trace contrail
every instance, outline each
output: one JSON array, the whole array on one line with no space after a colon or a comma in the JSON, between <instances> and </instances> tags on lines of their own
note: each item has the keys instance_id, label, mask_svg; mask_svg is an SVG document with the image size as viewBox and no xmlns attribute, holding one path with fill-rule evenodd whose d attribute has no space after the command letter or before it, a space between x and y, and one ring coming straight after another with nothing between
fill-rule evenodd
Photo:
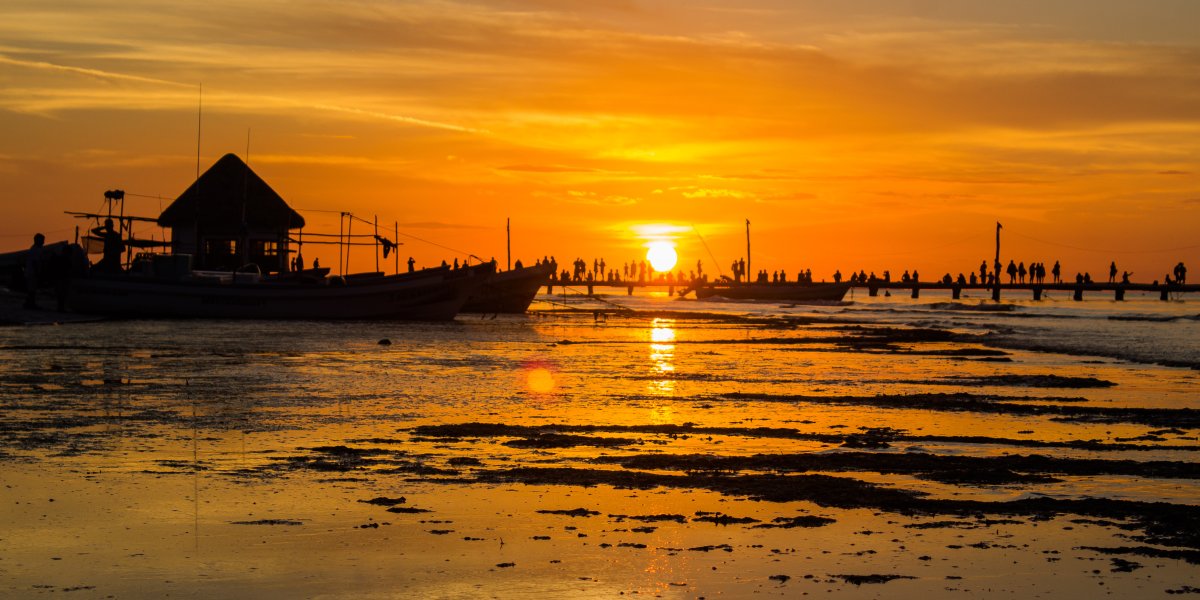
<instances>
[{"instance_id":1,"label":"contrail","mask_svg":"<svg viewBox=\"0 0 1200 600\"><path fill-rule=\"evenodd\" d=\"M195 87L194 84L189 84L153 78L110 72L94 69L61 65L40 61L30 61L14 59L0 54L0 64L6 64L30 68L59 71L79 74L102 78L183 87Z\"/></svg>"},{"instance_id":2,"label":"contrail","mask_svg":"<svg viewBox=\"0 0 1200 600\"><path fill-rule=\"evenodd\" d=\"M488 131L458 125L399 115L329 104L311 104L300 101L275 97L257 97L261 99L268 99L278 103L302 106L324 111L365 116L379 119L425 127L482 135L489 135ZM193 88L195 84L183 83L162 79L117 73L94 69L62 65L41 61L32 61L16 59L0 54L0 64L4 64L28 68L64 72L109 79L171 86ZM245 98L254 99L254 95Z\"/></svg>"}]
</instances>

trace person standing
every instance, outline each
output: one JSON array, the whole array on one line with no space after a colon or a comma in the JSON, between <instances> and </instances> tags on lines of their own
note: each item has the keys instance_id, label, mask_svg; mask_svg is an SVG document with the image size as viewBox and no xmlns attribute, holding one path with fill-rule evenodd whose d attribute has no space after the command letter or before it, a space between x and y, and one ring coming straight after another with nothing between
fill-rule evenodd
<instances>
[{"instance_id":1,"label":"person standing","mask_svg":"<svg viewBox=\"0 0 1200 600\"><path fill-rule=\"evenodd\" d=\"M43 268L44 234L36 233L33 239L33 243L27 253L24 268L24 275L26 287L26 299L23 306L28 309L37 309L36 296L39 284L39 273Z\"/></svg>"},{"instance_id":2,"label":"person standing","mask_svg":"<svg viewBox=\"0 0 1200 600\"><path fill-rule=\"evenodd\" d=\"M103 244L102 259L95 265L101 272L119 272L121 268L121 256L125 250L124 244L120 233L114 230L112 218L106 218L103 227L93 228L92 233L100 238Z\"/></svg>"}]
</instances>

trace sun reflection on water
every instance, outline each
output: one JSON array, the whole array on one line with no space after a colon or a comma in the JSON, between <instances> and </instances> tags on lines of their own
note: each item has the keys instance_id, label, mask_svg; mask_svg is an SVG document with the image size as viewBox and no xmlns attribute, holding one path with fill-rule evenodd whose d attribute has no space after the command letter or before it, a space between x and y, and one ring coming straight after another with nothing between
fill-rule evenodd
<instances>
[{"instance_id":1,"label":"sun reflection on water","mask_svg":"<svg viewBox=\"0 0 1200 600\"><path fill-rule=\"evenodd\" d=\"M676 334L673 319L655 318L652 322L652 328L650 332L650 355L652 374L662 376L662 379L653 379L648 383L649 392L661 395L673 395L675 385L674 374L675 370L674 361Z\"/></svg>"}]
</instances>

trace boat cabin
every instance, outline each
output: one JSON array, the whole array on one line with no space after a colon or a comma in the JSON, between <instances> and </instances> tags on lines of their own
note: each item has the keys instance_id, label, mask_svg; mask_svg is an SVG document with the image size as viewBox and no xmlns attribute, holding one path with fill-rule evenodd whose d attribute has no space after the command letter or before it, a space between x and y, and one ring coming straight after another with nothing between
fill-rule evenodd
<instances>
[{"instance_id":1,"label":"boat cabin","mask_svg":"<svg viewBox=\"0 0 1200 600\"><path fill-rule=\"evenodd\" d=\"M200 270L238 270L254 263L264 274L289 271L289 231L304 227L304 219L293 209L259 176L234 154L226 154L204 173L158 216L158 225L171 229L171 249L173 254L190 254L193 258L193 268Z\"/></svg>"}]
</instances>

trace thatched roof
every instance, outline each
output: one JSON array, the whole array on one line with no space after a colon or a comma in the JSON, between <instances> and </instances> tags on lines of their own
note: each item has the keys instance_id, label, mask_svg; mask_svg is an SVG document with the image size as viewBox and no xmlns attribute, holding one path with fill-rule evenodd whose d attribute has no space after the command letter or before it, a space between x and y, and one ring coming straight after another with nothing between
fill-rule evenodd
<instances>
[{"instance_id":1,"label":"thatched roof","mask_svg":"<svg viewBox=\"0 0 1200 600\"><path fill-rule=\"evenodd\" d=\"M163 211L157 220L161 227L174 227L199 222L202 226L224 228L239 228L244 221L247 226L256 229L301 228L305 223L303 217L289 206L270 186L234 154L226 154L204 173L168 207Z\"/></svg>"}]
</instances>

